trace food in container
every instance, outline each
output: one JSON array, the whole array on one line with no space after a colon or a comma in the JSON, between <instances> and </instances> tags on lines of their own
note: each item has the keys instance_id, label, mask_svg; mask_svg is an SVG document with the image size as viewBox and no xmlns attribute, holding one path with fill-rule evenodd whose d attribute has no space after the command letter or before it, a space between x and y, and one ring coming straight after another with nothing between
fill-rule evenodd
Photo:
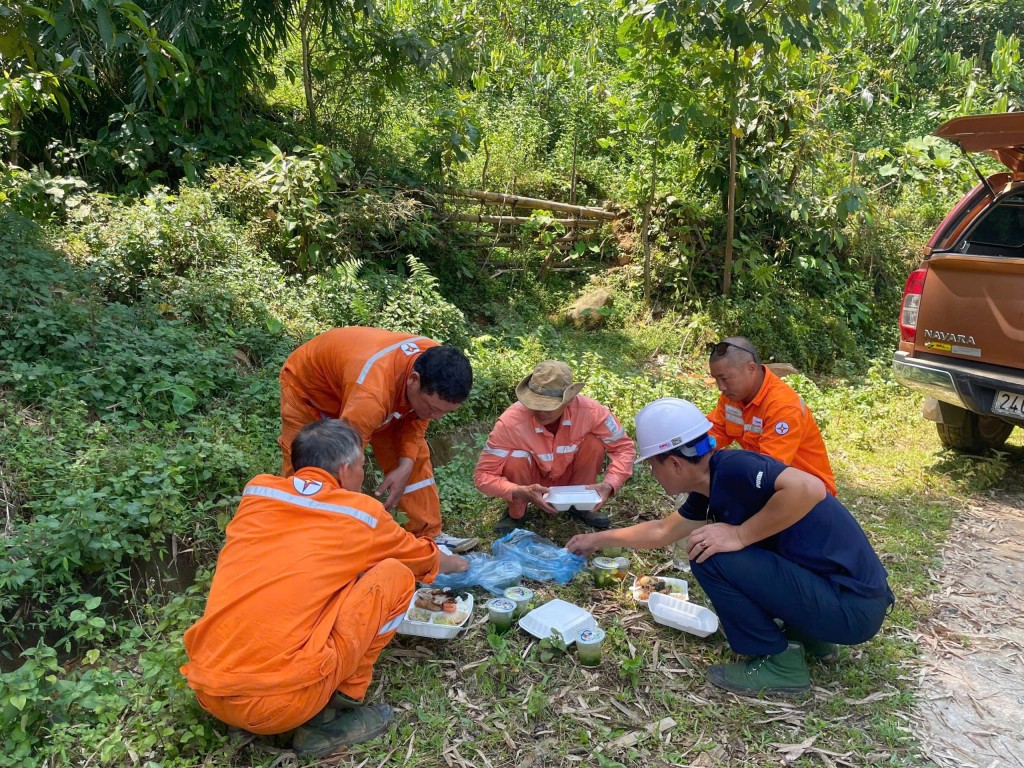
<instances>
[{"instance_id":1,"label":"food in container","mask_svg":"<svg viewBox=\"0 0 1024 768\"><path fill-rule=\"evenodd\" d=\"M457 595L449 590L423 588L414 593L409 607L397 631L401 634L440 639L453 639L464 629L471 615L474 601L472 594ZM418 607L429 603L434 609ZM431 594L435 592L444 594Z\"/></svg>"},{"instance_id":2,"label":"food in container","mask_svg":"<svg viewBox=\"0 0 1024 768\"><path fill-rule=\"evenodd\" d=\"M590 569L595 586L602 588L616 587L628 575L629 561L626 557L599 557L591 559Z\"/></svg>"},{"instance_id":3,"label":"food in container","mask_svg":"<svg viewBox=\"0 0 1024 768\"><path fill-rule=\"evenodd\" d=\"M516 586L506 589L504 594L506 598L511 600L517 605L514 614L514 618L518 618L527 613L534 596L533 590L522 586Z\"/></svg>"},{"instance_id":4,"label":"food in container","mask_svg":"<svg viewBox=\"0 0 1024 768\"><path fill-rule=\"evenodd\" d=\"M414 599L414 607L430 612L442 611L451 613L457 610L456 596L451 589L447 588L425 588L417 590Z\"/></svg>"},{"instance_id":5,"label":"food in container","mask_svg":"<svg viewBox=\"0 0 1024 768\"><path fill-rule=\"evenodd\" d=\"M585 666L596 666L600 664L602 655L602 645L605 638L605 632L597 626L580 631L576 638L577 654L580 663Z\"/></svg>"},{"instance_id":6,"label":"food in container","mask_svg":"<svg viewBox=\"0 0 1024 768\"><path fill-rule=\"evenodd\" d=\"M633 596L640 603L646 603L654 592L675 597L682 600L688 600L688 586L685 580L675 578L665 577L640 576L635 579L632 588Z\"/></svg>"},{"instance_id":7,"label":"food in container","mask_svg":"<svg viewBox=\"0 0 1024 768\"><path fill-rule=\"evenodd\" d=\"M491 598L486 604L489 622L497 631L502 632L506 631L512 627L516 605L515 601L507 598Z\"/></svg>"}]
</instances>

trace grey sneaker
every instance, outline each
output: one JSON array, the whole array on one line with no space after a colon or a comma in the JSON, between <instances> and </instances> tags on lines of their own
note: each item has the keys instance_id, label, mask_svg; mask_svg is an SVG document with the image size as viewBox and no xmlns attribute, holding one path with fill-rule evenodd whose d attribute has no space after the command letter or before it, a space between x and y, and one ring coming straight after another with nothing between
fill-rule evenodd
<instances>
[{"instance_id":1,"label":"grey sneaker","mask_svg":"<svg viewBox=\"0 0 1024 768\"><path fill-rule=\"evenodd\" d=\"M443 532L434 538L435 543L439 546L445 546L453 554L460 554L471 550L477 547L480 539L473 537L460 538Z\"/></svg>"}]
</instances>

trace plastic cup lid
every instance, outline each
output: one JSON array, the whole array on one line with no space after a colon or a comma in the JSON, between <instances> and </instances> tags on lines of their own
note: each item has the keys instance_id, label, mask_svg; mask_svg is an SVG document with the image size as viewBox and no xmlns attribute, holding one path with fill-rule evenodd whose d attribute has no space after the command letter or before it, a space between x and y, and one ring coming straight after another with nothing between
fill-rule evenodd
<instances>
[{"instance_id":1,"label":"plastic cup lid","mask_svg":"<svg viewBox=\"0 0 1024 768\"><path fill-rule=\"evenodd\" d=\"M595 627L582 630L578 636L578 642L585 644L591 644L603 641L605 637L605 633L600 627Z\"/></svg>"},{"instance_id":2,"label":"plastic cup lid","mask_svg":"<svg viewBox=\"0 0 1024 768\"><path fill-rule=\"evenodd\" d=\"M510 613L514 611L517 605L512 600L505 598L492 598L487 603L487 608L496 612L503 613Z\"/></svg>"},{"instance_id":3,"label":"plastic cup lid","mask_svg":"<svg viewBox=\"0 0 1024 768\"><path fill-rule=\"evenodd\" d=\"M522 586L508 587L504 593L505 597L514 601L524 601L532 598L534 594L533 590Z\"/></svg>"},{"instance_id":4,"label":"plastic cup lid","mask_svg":"<svg viewBox=\"0 0 1024 768\"><path fill-rule=\"evenodd\" d=\"M615 570L628 567L629 563L628 559L621 557L610 557L601 556L593 558L592 563L593 567L609 570Z\"/></svg>"}]
</instances>

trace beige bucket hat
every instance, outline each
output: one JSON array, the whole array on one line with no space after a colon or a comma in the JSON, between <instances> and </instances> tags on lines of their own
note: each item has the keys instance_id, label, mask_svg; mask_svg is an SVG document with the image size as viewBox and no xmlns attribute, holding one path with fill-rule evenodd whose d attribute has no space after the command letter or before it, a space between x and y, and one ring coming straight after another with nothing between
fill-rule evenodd
<instances>
[{"instance_id":1,"label":"beige bucket hat","mask_svg":"<svg viewBox=\"0 0 1024 768\"><path fill-rule=\"evenodd\" d=\"M583 387L582 383L573 383L573 374L569 366L559 361L550 360L539 363L531 374L526 376L515 389L519 402L529 409L539 411L554 411L568 403L578 394Z\"/></svg>"}]
</instances>

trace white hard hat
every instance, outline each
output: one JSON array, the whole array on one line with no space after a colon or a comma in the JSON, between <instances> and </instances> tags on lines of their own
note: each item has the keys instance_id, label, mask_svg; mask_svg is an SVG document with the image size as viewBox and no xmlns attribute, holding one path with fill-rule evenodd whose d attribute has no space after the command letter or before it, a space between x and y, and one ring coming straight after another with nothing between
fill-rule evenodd
<instances>
[{"instance_id":1,"label":"white hard hat","mask_svg":"<svg viewBox=\"0 0 1024 768\"><path fill-rule=\"evenodd\" d=\"M645 406L635 417L636 439L638 450L635 464L659 454L678 448L705 435L711 430L713 425L693 403L679 398L661 398ZM701 455L710 451L714 444L712 440L711 447L703 451L695 450L692 455Z\"/></svg>"}]
</instances>

